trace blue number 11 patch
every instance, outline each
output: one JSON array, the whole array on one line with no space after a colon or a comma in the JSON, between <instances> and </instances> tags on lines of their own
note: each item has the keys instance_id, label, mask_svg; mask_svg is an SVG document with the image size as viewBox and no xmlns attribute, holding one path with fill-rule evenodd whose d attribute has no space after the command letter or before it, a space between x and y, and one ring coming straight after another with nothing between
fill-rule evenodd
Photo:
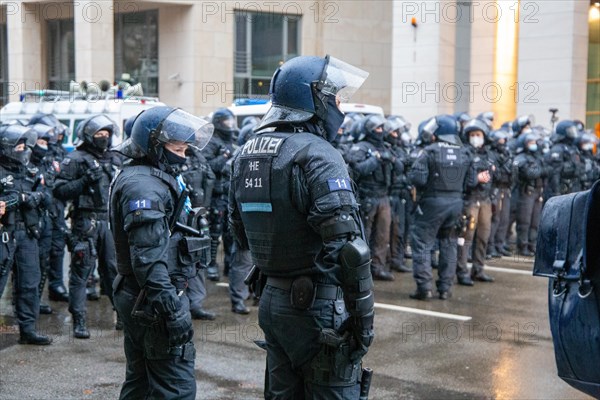
<instances>
[{"instance_id":1,"label":"blue number 11 patch","mask_svg":"<svg viewBox=\"0 0 600 400\"><path fill-rule=\"evenodd\" d=\"M342 190L343 191L352 191L351 185L349 180L345 178L335 178L331 179L327 179L329 180L327 181L330 192L338 191Z\"/></svg>"},{"instance_id":2,"label":"blue number 11 patch","mask_svg":"<svg viewBox=\"0 0 600 400\"><path fill-rule=\"evenodd\" d=\"M152 201L147 199L141 199L139 200L134 200L129 202L129 211L133 211L141 209L152 209Z\"/></svg>"}]
</instances>

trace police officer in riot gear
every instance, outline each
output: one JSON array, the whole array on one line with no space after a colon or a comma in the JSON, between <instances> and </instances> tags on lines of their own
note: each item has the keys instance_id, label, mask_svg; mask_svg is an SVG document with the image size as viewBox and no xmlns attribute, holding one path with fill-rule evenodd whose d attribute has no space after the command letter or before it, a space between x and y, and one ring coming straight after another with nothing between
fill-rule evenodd
<instances>
[{"instance_id":1,"label":"police officer in riot gear","mask_svg":"<svg viewBox=\"0 0 600 400\"><path fill-rule=\"evenodd\" d=\"M490 236L488 243L488 252L492 255L512 256L509 248L505 242L506 235L509 227L512 192L512 165L513 159L507 148L508 133L504 130L497 130L490 133L490 150L493 158L496 165L496 169L493 175L493 190L495 194L495 210L492 217L492 226Z\"/></svg>"},{"instance_id":2,"label":"police officer in riot gear","mask_svg":"<svg viewBox=\"0 0 600 400\"><path fill-rule=\"evenodd\" d=\"M546 176L546 172L542 157L538 149L538 144L539 136L533 132L529 132L521 135L518 140L517 148L522 149L515 157L513 163L513 175L518 193L518 198L516 206L517 214L517 250L519 255L530 257L535 254L535 248L537 237L537 230L543 201L544 179Z\"/></svg>"},{"instance_id":3,"label":"police officer in riot gear","mask_svg":"<svg viewBox=\"0 0 600 400\"><path fill-rule=\"evenodd\" d=\"M77 132L80 145L64 159L53 192L56 197L63 201L72 200L72 207L70 211L71 223L71 232L68 243L71 254L71 268L69 280L69 310L73 316L73 331L76 338L86 339L90 337L86 319L86 283L93 273L97 259L103 292L112 300L111 286L116 274L116 265L114 241L112 233L108 228L108 191L109 185L121 163L120 158L108 149L112 135L117 134L118 128L113 121L104 115L96 115L83 121L78 125Z\"/></svg>"},{"instance_id":4,"label":"police officer in riot gear","mask_svg":"<svg viewBox=\"0 0 600 400\"><path fill-rule=\"evenodd\" d=\"M203 238L188 236L193 230L186 226L190 218L191 207L180 171L186 160L186 151L189 146L204 147L212 134L212 125L179 109L161 106L147 110L137 118L132 130L131 137L118 147L117 151L133 160L127 163L112 183L110 202L111 228L114 232L117 255L118 275L113 285L115 305L124 322L124 347L127 360L126 377L120 393L120 399L162 398L195 399L196 387L194 372L195 349L192 341L193 329L186 289L188 279L195 276L202 251L210 247L207 239L204 248L196 246Z\"/></svg>"},{"instance_id":5,"label":"police officer in riot gear","mask_svg":"<svg viewBox=\"0 0 600 400\"><path fill-rule=\"evenodd\" d=\"M393 173L402 174L404 165L401 159L396 158L384 140L384 127L386 120L381 116L373 114L366 117L364 122L365 140L356 144L351 148L348 157L354 178L359 188L359 195L361 206L361 213L372 256L371 270L374 279L389 281L394 279L393 274L386 269L386 262L390 236L391 214L389 195Z\"/></svg>"},{"instance_id":6,"label":"police officer in riot gear","mask_svg":"<svg viewBox=\"0 0 600 400\"><path fill-rule=\"evenodd\" d=\"M420 301L432 298L432 282L431 252L437 238L439 238L440 251L438 269L439 278L436 283L439 298L445 300L451 296L451 289L456 272L457 252L457 223L463 207L463 193L466 188L477 186L478 178L471 164L471 157L469 151L463 147L459 138L459 125L452 116L440 115L429 120L421 129L421 141L434 143L421 150L408 175L411 183L416 187L419 198L415 207L412 235L413 274L417 285L417 290L409 296Z\"/></svg>"},{"instance_id":7,"label":"police officer in riot gear","mask_svg":"<svg viewBox=\"0 0 600 400\"><path fill-rule=\"evenodd\" d=\"M361 234L358 207L343 159L329 142L334 140L345 116L338 108L338 101L348 98L365 80L367 73L336 59L301 56L287 61L274 73L270 89L272 105L257 130L256 138L246 143L234 160L230 196L230 222L238 245L251 251L253 261L267 280L260 299L259 323L265 334L267 355L265 399L295 398L359 399L361 379L366 387L368 373L360 375L361 358L367 351L373 339L373 299L369 249Z\"/></svg>"},{"instance_id":8,"label":"police officer in riot gear","mask_svg":"<svg viewBox=\"0 0 600 400\"><path fill-rule=\"evenodd\" d=\"M385 137L385 141L391 145L390 150L395 158L401 163L401 168L394 168L392 171L392 176L389 194L391 213L391 221L389 249L390 268L395 271L402 272L411 272L413 269L405 265L404 259L408 229L408 216L411 210L411 195L410 191L411 187L406 176L406 173L410 167L409 149L403 140L403 135L407 135L411 125L401 117L397 116L389 116L385 126L386 132Z\"/></svg>"},{"instance_id":9,"label":"police officer in riot gear","mask_svg":"<svg viewBox=\"0 0 600 400\"><path fill-rule=\"evenodd\" d=\"M544 156L544 160L549 169L552 171L549 175L546 197L547 198L557 195L566 194L581 190L580 181L584 166L581 161L579 152L575 142L580 133L575 121L565 120L558 123L552 139L553 144L548 153Z\"/></svg>"},{"instance_id":10,"label":"police officer in riot gear","mask_svg":"<svg viewBox=\"0 0 600 400\"><path fill-rule=\"evenodd\" d=\"M52 198L52 204L48 210L51 226L51 241L49 253L48 270L48 295L50 300L55 301L68 302L68 293L63 280L63 268L65 248L65 236L68 229L65 222L64 215L65 204L57 198ZM46 185L51 191L55 179L60 169L60 164L67 154L62 144L65 135L68 135L68 128L63 124L52 114L36 113L29 121L29 126L34 126L38 124L42 126L48 126L53 128L54 134L47 144L48 149L42 156L45 171L45 177ZM38 146L33 149L32 161L35 161L36 157L35 152L44 152L42 148Z\"/></svg>"},{"instance_id":11,"label":"police officer in riot gear","mask_svg":"<svg viewBox=\"0 0 600 400\"><path fill-rule=\"evenodd\" d=\"M489 134L489 127L483 120L473 119L464 127L464 134L469 140L469 149L472 153L472 164L478 176L478 184L473 187L468 187L465 194L464 213L466 220L466 225L461 236L465 241L458 245L457 270L458 283L467 286L473 286L473 281L492 282L494 279L483 271L487 246L491 230L492 210L492 177L496 169L493 159L488 149L484 146L486 138ZM472 251L473 264L470 274L467 265L468 254Z\"/></svg>"},{"instance_id":12,"label":"police officer in riot gear","mask_svg":"<svg viewBox=\"0 0 600 400\"><path fill-rule=\"evenodd\" d=\"M594 148L598 143L598 138L590 132L581 132L575 142L579 150L583 167L583 173L580 178L580 182L582 190L587 190L591 188L594 182L600 178L600 166L596 158L593 153Z\"/></svg>"},{"instance_id":13,"label":"police officer in riot gear","mask_svg":"<svg viewBox=\"0 0 600 400\"><path fill-rule=\"evenodd\" d=\"M18 125L5 125L0 127L0 191L6 212L0 219L1 244L0 259L0 297L6 285L10 270L14 272L15 308L20 333L19 344L48 345L53 341L47 336L38 334L35 326L38 319L40 305L39 286L41 275L40 271L38 242L40 225L40 210L48 206L49 200L42 191L35 191L41 183L37 179L37 174L27 169L32 149L36 141L36 134L32 129Z\"/></svg>"},{"instance_id":14,"label":"police officer in riot gear","mask_svg":"<svg viewBox=\"0 0 600 400\"><path fill-rule=\"evenodd\" d=\"M219 266L216 260L218 247L221 238L223 241L224 263L227 270L228 268L231 256L232 241L227 225L227 193L224 189L224 185L223 170L227 162L233 155L235 150L233 144L238 131L235 117L231 111L225 108L214 111L211 121L215 129L215 134L208 145L204 148L203 153L214 173L216 177L212 198L210 223L211 223L210 231L212 239L210 261L207 270L207 278L213 281L218 281L220 278Z\"/></svg>"},{"instance_id":15,"label":"police officer in riot gear","mask_svg":"<svg viewBox=\"0 0 600 400\"><path fill-rule=\"evenodd\" d=\"M212 194L215 183L216 177L204 156L199 149L190 146L186 151L186 161L181 170L181 174L189 191L190 202L193 208L201 207L207 210L210 206L212 201ZM207 295L204 269L194 277L188 280L188 284L187 293L190 300L190 310L193 319L208 320L214 320L216 316L213 312L208 311L203 308L203 303ZM209 260L202 260L205 268Z\"/></svg>"},{"instance_id":16,"label":"police officer in riot gear","mask_svg":"<svg viewBox=\"0 0 600 400\"><path fill-rule=\"evenodd\" d=\"M41 300L42 293L49 273L49 264L52 245L52 240L53 218L64 218L64 215L57 215L57 208L62 211L62 208L56 207L56 203L52 197L52 191L55 179L58 173L57 166L49 152L49 144L56 141L56 133L54 127L39 123L31 126L37 135L37 140L35 145L32 150L31 161L31 165L38 169L41 179L44 183L40 189L45 192L48 199L53 199L49 203L47 209L42 211L40 215L40 235L38 242L41 276L39 289L40 299L40 314L48 314L52 313L50 306L42 303Z\"/></svg>"}]
</instances>

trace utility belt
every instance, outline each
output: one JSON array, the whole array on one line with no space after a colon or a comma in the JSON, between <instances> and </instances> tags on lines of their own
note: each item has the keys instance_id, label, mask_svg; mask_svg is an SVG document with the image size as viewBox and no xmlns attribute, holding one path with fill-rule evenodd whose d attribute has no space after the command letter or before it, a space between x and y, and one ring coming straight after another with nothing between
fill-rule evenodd
<instances>
[{"instance_id":1,"label":"utility belt","mask_svg":"<svg viewBox=\"0 0 600 400\"><path fill-rule=\"evenodd\" d=\"M265 284L273 287L289 292L292 305L296 308L303 309L309 309L315 299L334 300L338 300L343 298L343 292L340 286L313 282L312 278L308 276L303 276L292 278L283 278L268 276Z\"/></svg>"},{"instance_id":2,"label":"utility belt","mask_svg":"<svg viewBox=\"0 0 600 400\"><path fill-rule=\"evenodd\" d=\"M122 274L118 274L115 280L116 284L114 289L121 287L132 293L138 293L142 290L133 274L124 275ZM188 281L187 277L179 276L171 276L170 278L171 282L175 287L178 294L183 291L188 287Z\"/></svg>"}]
</instances>

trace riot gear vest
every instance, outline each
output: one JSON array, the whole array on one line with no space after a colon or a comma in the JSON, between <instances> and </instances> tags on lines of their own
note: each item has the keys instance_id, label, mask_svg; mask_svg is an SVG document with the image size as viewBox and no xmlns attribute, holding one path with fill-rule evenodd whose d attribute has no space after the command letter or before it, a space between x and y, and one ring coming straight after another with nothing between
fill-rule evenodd
<instances>
[{"instance_id":1,"label":"riot gear vest","mask_svg":"<svg viewBox=\"0 0 600 400\"><path fill-rule=\"evenodd\" d=\"M544 173L544 166L541 158L527 152L522 152L516 156L513 162L513 178L514 176L519 187L530 186L536 188L542 188L544 185L543 179Z\"/></svg>"},{"instance_id":2,"label":"riot gear vest","mask_svg":"<svg viewBox=\"0 0 600 400\"><path fill-rule=\"evenodd\" d=\"M1 187L1 192L3 196L7 196L14 197L18 203L11 207L7 207L7 211L1 219L1 225L14 226L15 224L24 222L27 226L31 227L39 224L42 206L32 209L22 202L25 196L33 191L34 186L38 186L40 192L42 189L41 182L37 182L39 177L37 168L29 169L25 167L19 166L10 167L6 166L0 166Z\"/></svg>"},{"instance_id":3,"label":"riot gear vest","mask_svg":"<svg viewBox=\"0 0 600 400\"><path fill-rule=\"evenodd\" d=\"M213 189L215 184L216 177L203 155L195 150L191 149L192 154L187 159L185 164L182 168L182 175L190 192L190 199L193 207L209 207L211 203Z\"/></svg>"},{"instance_id":4,"label":"riot gear vest","mask_svg":"<svg viewBox=\"0 0 600 400\"><path fill-rule=\"evenodd\" d=\"M113 152L105 152L102 157L98 157L85 150L75 150L64 159L61 164L61 171L58 177L57 186L60 186L60 181L71 181L82 178L88 169L100 167L103 172L101 179L97 182L85 185L82 191L75 193L67 193L62 196L72 199L76 211L87 211L101 213L106 213L108 204L108 191L110 184L118 168L121 164L120 160Z\"/></svg>"},{"instance_id":5,"label":"riot gear vest","mask_svg":"<svg viewBox=\"0 0 600 400\"><path fill-rule=\"evenodd\" d=\"M351 148L351 165L357 177L357 181L361 197L379 197L386 196L392 183L392 171L393 167L391 162L385 162L381 160L375 160L375 153L378 152L381 154L386 153L391 154L391 150L382 144L379 148L367 140L358 143ZM374 169L365 170L361 167L361 163L371 157L377 165Z\"/></svg>"},{"instance_id":6,"label":"riot gear vest","mask_svg":"<svg viewBox=\"0 0 600 400\"><path fill-rule=\"evenodd\" d=\"M468 150L463 147L443 142L439 142L426 147L424 151L427 155L428 169L429 170L428 181L423 195L424 197L433 196L462 194L465 188L465 180L470 164L470 156Z\"/></svg>"},{"instance_id":7,"label":"riot gear vest","mask_svg":"<svg viewBox=\"0 0 600 400\"><path fill-rule=\"evenodd\" d=\"M488 171L493 177L495 165L488 149L482 148L484 149L472 149L472 161L474 169L477 174L484 171ZM490 199L491 192L492 190L493 178L488 183L478 183L475 187L467 188L466 199L471 200L486 200Z\"/></svg>"},{"instance_id":8,"label":"riot gear vest","mask_svg":"<svg viewBox=\"0 0 600 400\"><path fill-rule=\"evenodd\" d=\"M318 273L317 259L323 244L318 226L310 226L309 221L317 212L317 217L330 218L339 207L356 207L350 180L342 157L330 144L312 133L293 133L269 132L259 134L248 142L239 150L233 163L230 200L230 213L234 231L238 229L239 224L232 221L240 214L242 227L254 262L266 276L290 277ZM339 193L334 201L319 203L333 192Z\"/></svg>"},{"instance_id":9,"label":"riot gear vest","mask_svg":"<svg viewBox=\"0 0 600 400\"><path fill-rule=\"evenodd\" d=\"M114 237L117 257L117 269L120 275L131 275L133 270L131 249L127 232L129 225L157 221L161 220L168 225L174 212L179 196L180 188L175 178L160 170L147 165L131 165L125 167L116 177L111 187L110 206L110 227ZM164 243L156 243L155 260L145 260L146 264L160 260L165 261L170 276L183 276L189 278L195 276L196 268L194 264L185 263L179 252L180 248L179 243L184 237L179 231L171 232L165 231ZM179 216L178 221L186 223L185 211Z\"/></svg>"}]
</instances>

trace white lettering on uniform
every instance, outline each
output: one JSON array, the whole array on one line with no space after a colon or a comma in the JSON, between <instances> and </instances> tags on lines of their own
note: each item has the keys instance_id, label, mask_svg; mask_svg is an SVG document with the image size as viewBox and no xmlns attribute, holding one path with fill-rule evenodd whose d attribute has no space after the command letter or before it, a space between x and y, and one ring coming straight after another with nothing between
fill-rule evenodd
<instances>
[{"instance_id":1,"label":"white lettering on uniform","mask_svg":"<svg viewBox=\"0 0 600 400\"><path fill-rule=\"evenodd\" d=\"M259 137L252 139L245 144L242 150L242 155L259 155L257 154L273 155L277 154L279 148L283 142L283 139L279 138L267 137Z\"/></svg>"}]
</instances>

